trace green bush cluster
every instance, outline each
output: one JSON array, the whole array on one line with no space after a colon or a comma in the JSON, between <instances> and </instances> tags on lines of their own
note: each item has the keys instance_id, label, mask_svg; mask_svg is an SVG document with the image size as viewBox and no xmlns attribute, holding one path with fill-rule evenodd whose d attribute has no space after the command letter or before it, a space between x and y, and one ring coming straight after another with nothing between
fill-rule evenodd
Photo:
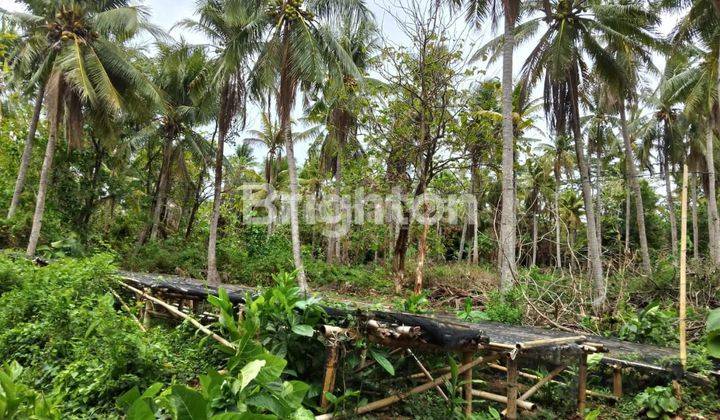
<instances>
[{"instance_id":1,"label":"green bush cluster","mask_svg":"<svg viewBox=\"0 0 720 420\"><path fill-rule=\"evenodd\" d=\"M107 416L114 413L115 398L135 386L146 386L155 381L190 380L212 360L204 346L183 329L171 330L155 329L143 334L128 316L120 312L114 297L109 293L115 268L109 255L100 255L87 259L65 259L39 269L26 262L11 260L7 257L0 257L0 277L15 280L2 283L10 286L0 297L0 360L15 360L27 369L21 379L28 384L34 384L54 402L65 416Z\"/></svg>"}]
</instances>

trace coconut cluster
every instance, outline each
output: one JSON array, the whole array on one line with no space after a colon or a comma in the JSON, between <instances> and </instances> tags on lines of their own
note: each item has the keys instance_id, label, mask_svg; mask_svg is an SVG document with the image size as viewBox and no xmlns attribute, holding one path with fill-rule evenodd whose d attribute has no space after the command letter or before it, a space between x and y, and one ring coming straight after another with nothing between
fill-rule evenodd
<instances>
[{"instance_id":1,"label":"coconut cluster","mask_svg":"<svg viewBox=\"0 0 720 420\"><path fill-rule=\"evenodd\" d=\"M76 39L82 42L90 41L99 38L99 33L91 30L87 25L81 13L77 12L76 10L63 8L55 16L55 21L46 21L46 26L48 31L47 36L50 41L58 44L72 39Z\"/></svg>"},{"instance_id":2,"label":"coconut cluster","mask_svg":"<svg viewBox=\"0 0 720 420\"><path fill-rule=\"evenodd\" d=\"M313 20L315 15L311 12L305 9L303 0L276 0L270 7L270 13L276 16L292 21L298 20L301 18L305 20Z\"/></svg>"}]
</instances>

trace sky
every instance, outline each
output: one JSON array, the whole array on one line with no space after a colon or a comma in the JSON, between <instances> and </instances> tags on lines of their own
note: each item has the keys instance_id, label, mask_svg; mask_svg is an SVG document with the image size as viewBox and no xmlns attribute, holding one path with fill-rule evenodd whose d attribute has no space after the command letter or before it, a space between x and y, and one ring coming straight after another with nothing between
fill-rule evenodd
<instances>
[{"instance_id":1,"label":"sky","mask_svg":"<svg viewBox=\"0 0 720 420\"><path fill-rule=\"evenodd\" d=\"M174 24L183 19L193 18L197 0L138 0L133 3L149 8L150 14L150 20L167 31L171 30ZM397 0L366 0L366 4L374 15L385 40L395 46L408 45L409 41L398 27L396 17L401 14ZM461 19L456 19L453 29L466 43L467 54L471 53L469 46L471 42L478 47L494 37L489 25L482 31L468 30ZM202 43L206 41L201 34L177 27L170 32L171 36L176 39L182 38L191 43ZM519 71L521 64L530 51L532 42L528 42L516 49L514 57L516 75ZM501 77L501 63L498 62L486 67L486 63L479 63L478 67L487 70L483 78ZM247 129L259 129L258 123L260 119L259 110L254 107L248 109ZM666 35L676 24L681 15L674 16L664 16L660 31ZM22 5L16 0L0 0L0 8L12 11L23 11ZM307 156L309 144L298 144L295 149L298 162L304 162ZM259 162L265 155L266 151L259 148L255 150L255 156ZM658 55L656 65L662 69L664 65L662 58ZM432 0L414 0L423 5ZM228 153L232 153L234 148L229 148ZM539 126L544 127L544 122ZM238 144L243 140L239 139Z\"/></svg>"}]
</instances>

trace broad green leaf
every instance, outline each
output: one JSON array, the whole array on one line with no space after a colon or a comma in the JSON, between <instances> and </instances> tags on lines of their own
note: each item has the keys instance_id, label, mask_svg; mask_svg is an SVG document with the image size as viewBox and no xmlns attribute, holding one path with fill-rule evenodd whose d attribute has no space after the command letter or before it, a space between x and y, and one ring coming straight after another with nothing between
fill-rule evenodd
<instances>
[{"instance_id":1,"label":"broad green leaf","mask_svg":"<svg viewBox=\"0 0 720 420\"><path fill-rule=\"evenodd\" d=\"M260 372L267 362L264 360L254 360L243 367L240 372L241 378L241 384L240 391L244 390L250 382L256 378Z\"/></svg>"},{"instance_id":2,"label":"broad green leaf","mask_svg":"<svg viewBox=\"0 0 720 420\"><path fill-rule=\"evenodd\" d=\"M132 405L136 401L142 397L137 387L137 385L123 394L116 400L117 406L123 410L123 411L127 411Z\"/></svg>"},{"instance_id":3,"label":"broad green leaf","mask_svg":"<svg viewBox=\"0 0 720 420\"><path fill-rule=\"evenodd\" d=\"M382 354L371 349L371 355L375 361L387 371L390 375L394 376L395 373L394 368L390 361Z\"/></svg>"},{"instance_id":4,"label":"broad green leaf","mask_svg":"<svg viewBox=\"0 0 720 420\"><path fill-rule=\"evenodd\" d=\"M202 395L198 392L183 385L173 385L170 389L168 397L173 413L174 420L207 420L206 402Z\"/></svg>"},{"instance_id":5,"label":"broad green leaf","mask_svg":"<svg viewBox=\"0 0 720 420\"><path fill-rule=\"evenodd\" d=\"M155 416L151 407L150 406L148 401L143 399L137 399L132 405L127 412L126 417L127 420L154 420Z\"/></svg>"},{"instance_id":6,"label":"broad green leaf","mask_svg":"<svg viewBox=\"0 0 720 420\"><path fill-rule=\"evenodd\" d=\"M294 333L299 335L308 337L312 337L314 333L314 329L311 326L304 324L293 325L292 330Z\"/></svg>"}]
</instances>

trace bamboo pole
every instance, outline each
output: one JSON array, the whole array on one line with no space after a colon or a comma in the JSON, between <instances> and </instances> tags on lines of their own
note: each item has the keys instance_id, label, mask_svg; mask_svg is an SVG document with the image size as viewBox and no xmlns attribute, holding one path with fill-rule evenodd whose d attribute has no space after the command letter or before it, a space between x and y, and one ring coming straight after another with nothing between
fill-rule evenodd
<instances>
[{"instance_id":1,"label":"bamboo pole","mask_svg":"<svg viewBox=\"0 0 720 420\"><path fill-rule=\"evenodd\" d=\"M473 378L472 369L468 369L464 374L463 379L463 390L465 402L465 408L464 410L465 416L469 418L472 414L472 403L473 395L472 382ZM462 361L463 365L471 363L473 356L473 352L464 352L462 356Z\"/></svg>"},{"instance_id":2,"label":"bamboo pole","mask_svg":"<svg viewBox=\"0 0 720 420\"><path fill-rule=\"evenodd\" d=\"M589 396L608 399L617 400L616 396L609 395L594 391L590 390L586 390L586 395ZM529 373L521 371L518 371L518 376L529 379L536 380L542 379L539 376ZM487 366L500 371L507 372L507 369L503 366L493 363L489 363ZM555 380L551 380L550 383L551 383L567 387L569 384Z\"/></svg>"},{"instance_id":3,"label":"bamboo pole","mask_svg":"<svg viewBox=\"0 0 720 420\"><path fill-rule=\"evenodd\" d=\"M613 395L618 399L622 397L622 368L619 366L613 366Z\"/></svg>"},{"instance_id":4,"label":"bamboo pole","mask_svg":"<svg viewBox=\"0 0 720 420\"><path fill-rule=\"evenodd\" d=\"M129 314L131 318L138 326L141 330L141 331L146 332L147 330L139 320L132 312L130 308L122 298L119 294L118 294L112 289L109 290L120 303L122 308L123 309Z\"/></svg>"},{"instance_id":5,"label":"bamboo pole","mask_svg":"<svg viewBox=\"0 0 720 420\"><path fill-rule=\"evenodd\" d=\"M516 348L524 350L545 346L556 345L560 345L574 343L580 343L586 340L585 336L579 335L581 336L575 336L565 337L546 339L542 339L519 343L516 344Z\"/></svg>"},{"instance_id":6,"label":"bamboo pole","mask_svg":"<svg viewBox=\"0 0 720 420\"><path fill-rule=\"evenodd\" d=\"M549 382L564 370L567 366L559 366L556 368L547 375L541 379L529 389L522 394L518 399L521 400L526 400L537 392L541 387Z\"/></svg>"},{"instance_id":7,"label":"bamboo pole","mask_svg":"<svg viewBox=\"0 0 720 420\"><path fill-rule=\"evenodd\" d=\"M513 420L517 419L517 406L518 382L517 384L518 372L517 361L511 357L507 357L507 386L506 417L508 419Z\"/></svg>"},{"instance_id":8,"label":"bamboo pole","mask_svg":"<svg viewBox=\"0 0 720 420\"><path fill-rule=\"evenodd\" d=\"M484 391L478 390L473 390L472 393L475 396L484 399L501 403L507 404L508 400L506 396L499 395ZM516 401L517 407L523 410L528 411L532 411L536 408L535 404L530 402L518 399Z\"/></svg>"},{"instance_id":9,"label":"bamboo pole","mask_svg":"<svg viewBox=\"0 0 720 420\"><path fill-rule=\"evenodd\" d=\"M687 359L686 336L686 267L687 219L687 197L688 175L688 167L686 163L683 166L683 180L681 198L681 228L680 251L680 267L679 308L679 321L680 361L683 368L686 366Z\"/></svg>"},{"instance_id":10,"label":"bamboo pole","mask_svg":"<svg viewBox=\"0 0 720 420\"><path fill-rule=\"evenodd\" d=\"M424 377L431 381L435 380L431 374L420 361L414 353L408 348L406 352L415 362L420 369ZM439 385L437 384L436 389L439 395L446 401L448 401L448 398Z\"/></svg>"},{"instance_id":11,"label":"bamboo pole","mask_svg":"<svg viewBox=\"0 0 720 420\"><path fill-rule=\"evenodd\" d=\"M580 418L584 418L584 413L586 404L587 384L587 354L583 353L580 357L579 363L578 376L578 413Z\"/></svg>"},{"instance_id":12,"label":"bamboo pole","mask_svg":"<svg viewBox=\"0 0 720 420\"><path fill-rule=\"evenodd\" d=\"M329 405L329 401L326 396L326 393L332 393L334 389L335 385L337 361L338 361L338 347L336 342L331 341L327 347L327 355L323 385L323 389L321 397L321 408L326 409Z\"/></svg>"},{"instance_id":13,"label":"bamboo pole","mask_svg":"<svg viewBox=\"0 0 720 420\"><path fill-rule=\"evenodd\" d=\"M452 373L449 372L433 380L415 387L405 392L400 392L385 398L370 403L364 406L356 408L354 413L360 415L389 406L402 400L409 396L423 392L434 387L447 380L451 377ZM457 374L460 375L480 364L497 360L499 357L498 353L493 355L480 357L467 364L462 365L458 369ZM325 420L334 418L334 414L329 413L316 417L316 420Z\"/></svg>"},{"instance_id":14,"label":"bamboo pole","mask_svg":"<svg viewBox=\"0 0 720 420\"><path fill-rule=\"evenodd\" d=\"M173 314L188 321L192 324L199 330L228 348L235 350L237 349L235 345L222 337L216 334L193 318L182 312L173 306L123 282L118 282L128 289L138 294L146 299L163 307Z\"/></svg>"}]
</instances>

